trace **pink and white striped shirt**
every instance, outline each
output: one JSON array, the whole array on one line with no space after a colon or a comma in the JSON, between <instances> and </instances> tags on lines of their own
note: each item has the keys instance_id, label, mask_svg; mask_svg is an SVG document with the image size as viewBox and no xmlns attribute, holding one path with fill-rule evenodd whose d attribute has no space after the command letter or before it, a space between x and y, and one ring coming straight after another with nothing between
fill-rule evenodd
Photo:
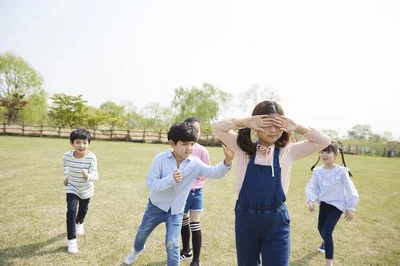
<instances>
[{"instance_id":1,"label":"pink and white striped shirt","mask_svg":"<svg viewBox=\"0 0 400 266\"><path fill-rule=\"evenodd\" d=\"M210 161L209 154L206 148L203 146L197 143L194 146L194 147L193 151L191 155L198 157L202 160L201 161L208 165L210 165ZM196 189L202 188L206 180L206 178L202 177L198 177L194 182L191 187L191 190Z\"/></svg>"},{"instance_id":2,"label":"pink and white striped shirt","mask_svg":"<svg viewBox=\"0 0 400 266\"><path fill-rule=\"evenodd\" d=\"M312 130L302 135L308 139L308 140L296 142L290 142L280 150L279 159L281 170L282 186L285 194L287 194L290 182L290 174L293 161L300 159L323 149L329 145L331 141L331 138L323 133L314 129L310 129ZM234 130L239 129L232 123L233 119L229 120L219 121L212 123L212 129L214 134L230 148L234 150L236 154L236 191L238 195L241 189L247 169L247 165L249 161L249 156L243 151L240 148L237 144L237 134ZM270 152L264 155L259 152L256 153L255 164L264 165L271 165L274 152L274 145L273 145Z\"/></svg>"}]
</instances>

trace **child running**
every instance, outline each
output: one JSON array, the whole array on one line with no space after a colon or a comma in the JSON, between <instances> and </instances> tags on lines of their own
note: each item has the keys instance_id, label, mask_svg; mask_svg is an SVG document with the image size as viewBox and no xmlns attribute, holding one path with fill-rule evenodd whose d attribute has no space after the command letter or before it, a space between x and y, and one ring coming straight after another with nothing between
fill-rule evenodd
<instances>
[{"instance_id":1,"label":"child running","mask_svg":"<svg viewBox=\"0 0 400 266\"><path fill-rule=\"evenodd\" d=\"M202 241L202 236L200 222L200 217L203 210L203 186L206 180L204 177L197 177L190 189L190 191L186 201L183 217L181 233L182 243L182 249L180 252L180 261L192 259L190 266L196 266L200 265L200 256ZM206 148L198 143L196 143L193 148L192 155L200 158L205 164L210 165L210 161L209 154ZM192 117L184 120L186 122L193 124L197 131L197 141L201 138L201 128L199 119ZM190 245L190 237L192 233L192 239L193 253L191 252Z\"/></svg>"},{"instance_id":2,"label":"child running","mask_svg":"<svg viewBox=\"0 0 400 266\"><path fill-rule=\"evenodd\" d=\"M73 148L73 150L66 152L63 156L63 168L64 178L63 183L66 187L67 214L66 217L67 225L68 253L78 253L78 248L76 236L84 234L83 222L88 210L90 200L94 193L94 183L98 178L97 159L94 153L89 150L89 146L92 139L90 132L84 129L76 129L70 133L70 143Z\"/></svg>"},{"instance_id":3,"label":"child running","mask_svg":"<svg viewBox=\"0 0 400 266\"><path fill-rule=\"evenodd\" d=\"M155 228L162 223L166 223L166 231L165 246L167 253L167 266L177 266L180 262L180 235L182 223L183 211L190 188L197 177L221 178L225 176L232 167L232 161L234 157L234 152L226 147L223 147L225 159L215 166L209 166L205 164L197 157L191 155L195 144L197 140L197 131L191 123L184 122L174 124L170 129L168 133L168 140L172 149L158 154L153 159L146 179L147 187L150 191L149 200L141 223L137 231L133 248L130 254L126 257L125 264L129 265L135 263L146 247L145 244L147 239Z\"/></svg>"},{"instance_id":4,"label":"child running","mask_svg":"<svg viewBox=\"0 0 400 266\"><path fill-rule=\"evenodd\" d=\"M249 266L260 265L260 254L263 265L277 265L282 266L289 265L290 247L290 220L286 204L286 194L289 188L290 172L293 161L302 158L325 148L331 141L328 136L314 129L303 126L284 116L284 112L280 105L272 101L263 101L256 105L250 117L239 119L231 119L213 123L212 128L215 135L230 148L235 151L237 164L236 183L238 198L235 209L235 232L237 256L237 265L242 266ZM289 138L292 131L302 135L308 140L292 143ZM253 143L250 132L256 133L252 137L259 139Z\"/></svg>"},{"instance_id":5,"label":"child running","mask_svg":"<svg viewBox=\"0 0 400 266\"><path fill-rule=\"evenodd\" d=\"M346 166L343 153L336 143L332 142L329 146L322 150L318 159L311 169L313 173L311 178L305 189L306 192L308 208L311 212L315 212L315 202L320 203L319 211L318 226L318 230L323 240L318 250L325 253L326 262L325 266L332 266L334 257L334 244L332 235L335 227L340 218L341 214L345 213L344 218L348 221L352 220L354 211L359 199L358 193L350 177L352 176L349 170ZM343 167L334 163L340 151ZM315 168L321 157L324 165Z\"/></svg>"}]
</instances>

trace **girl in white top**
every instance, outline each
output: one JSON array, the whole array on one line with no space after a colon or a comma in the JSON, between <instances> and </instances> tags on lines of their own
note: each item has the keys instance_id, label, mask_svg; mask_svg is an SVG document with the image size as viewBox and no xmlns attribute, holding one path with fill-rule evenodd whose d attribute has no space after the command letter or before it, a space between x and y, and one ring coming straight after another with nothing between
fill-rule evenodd
<instances>
[{"instance_id":1,"label":"girl in white top","mask_svg":"<svg viewBox=\"0 0 400 266\"><path fill-rule=\"evenodd\" d=\"M315 202L320 203L318 225L318 229L323 241L318 250L325 253L326 265L333 265L333 261L334 245L332 235L333 231L343 212L345 213L345 220L350 221L353 217L353 213L359 200L359 196L354 184L350 178L351 174L345 163L343 153L336 143L332 143L320 152L320 156L318 160L311 169L313 173L312 177L305 189L307 198L308 207L311 212L315 212ZM340 152L344 166L340 166L334 163ZM315 167L321 158L323 162L323 166Z\"/></svg>"}]
</instances>

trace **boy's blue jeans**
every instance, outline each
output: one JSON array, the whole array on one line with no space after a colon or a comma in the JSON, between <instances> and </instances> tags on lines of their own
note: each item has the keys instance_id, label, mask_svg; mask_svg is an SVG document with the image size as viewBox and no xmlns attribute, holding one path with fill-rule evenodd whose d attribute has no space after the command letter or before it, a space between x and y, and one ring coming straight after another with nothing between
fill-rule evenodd
<instances>
[{"instance_id":1,"label":"boy's blue jeans","mask_svg":"<svg viewBox=\"0 0 400 266\"><path fill-rule=\"evenodd\" d=\"M135 239L134 244L134 249L137 251L141 251L144 247L145 242L152 232L160 223L165 222L166 224L166 234L165 243L167 254L167 266L175 266L179 265L180 249L180 235L182 223L182 213L174 215L171 215L170 210L167 212L165 212L154 205L149 201L145 211L141 224L138 229Z\"/></svg>"}]
</instances>

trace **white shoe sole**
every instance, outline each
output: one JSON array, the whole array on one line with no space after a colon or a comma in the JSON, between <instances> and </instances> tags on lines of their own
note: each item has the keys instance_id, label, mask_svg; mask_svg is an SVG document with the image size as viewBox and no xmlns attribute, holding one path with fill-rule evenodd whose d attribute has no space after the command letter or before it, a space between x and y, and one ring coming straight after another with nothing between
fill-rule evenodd
<instances>
[{"instance_id":1,"label":"white shoe sole","mask_svg":"<svg viewBox=\"0 0 400 266\"><path fill-rule=\"evenodd\" d=\"M76 250L72 251L68 250L68 253L73 254L77 254L79 251L78 250L74 251Z\"/></svg>"}]
</instances>

